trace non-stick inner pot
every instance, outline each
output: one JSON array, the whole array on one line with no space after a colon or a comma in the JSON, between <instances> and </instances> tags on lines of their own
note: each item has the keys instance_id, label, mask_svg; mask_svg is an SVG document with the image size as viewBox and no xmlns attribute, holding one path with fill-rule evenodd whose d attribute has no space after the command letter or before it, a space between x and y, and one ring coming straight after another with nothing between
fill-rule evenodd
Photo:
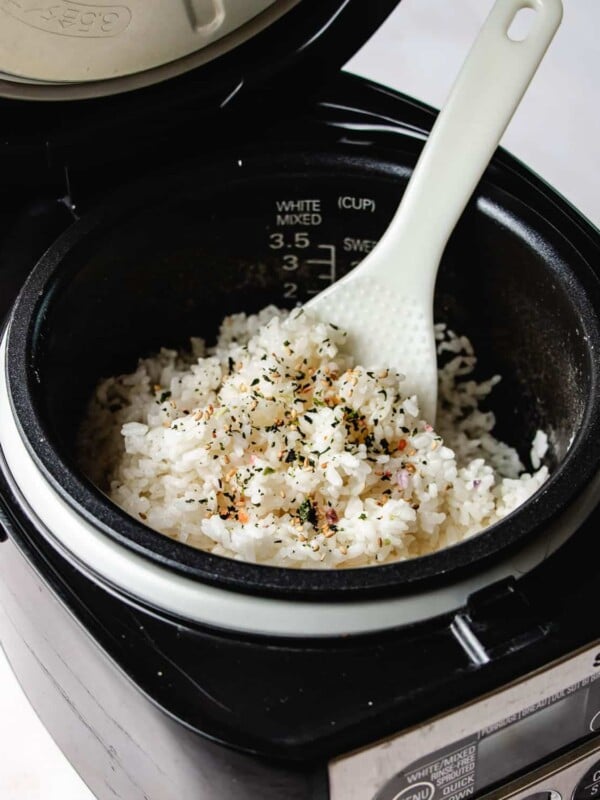
<instances>
[{"instance_id":1,"label":"non-stick inner pot","mask_svg":"<svg viewBox=\"0 0 600 800\"><path fill-rule=\"evenodd\" d=\"M121 512L83 478L74 463L74 439L87 401L99 378L134 369L137 358L165 346L184 346L191 335L213 339L222 316L237 311L256 311L269 303L291 307L351 269L376 242L390 219L407 179L407 170L395 164L329 156L307 157L248 161L166 178L125 194L71 228L41 262L24 293L14 319L10 345L16 353L21 343L28 353L20 365L11 358L11 389L22 425L42 463L66 497L113 536L153 558L205 580L256 591L330 593L352 590L390 591L473 567L530 536L540 535L548 521L569 506L593 468L588 441L589 422L596 418L596 363L591 349L598 340L598 327L585 284L595 280L586 263L561 235L525 204L487 183L468 208L446 252L437 285L436 319L471 337L480 360L478 376L503 375L491 399L499 437L516 447L527 465L530 443L538 427L549 434L551 478L539 493L511 516L479 536L434 555L395 565L337 572L287 570L243 564L197 551L158 535Z\"/></svg>"}]
</instances>

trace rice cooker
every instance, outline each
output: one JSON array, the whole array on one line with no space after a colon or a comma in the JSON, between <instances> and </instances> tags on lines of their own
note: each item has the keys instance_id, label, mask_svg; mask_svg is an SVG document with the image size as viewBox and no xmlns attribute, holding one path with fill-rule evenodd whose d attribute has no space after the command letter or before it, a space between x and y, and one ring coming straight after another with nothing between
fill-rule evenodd
<instances>
[{"instance_id":1,"label":"rice cooker","mask_svg":"<svg viewBox=\"0 0 600 800\"><path fill-rule=\"evenodd\" d=\"M137 357L162 345L182 345L190 335L211 336L224 313L300 303L354 267L385 231L435 116L431 109L378 85L340 73L338 69L391 11L394 0L245 0L186 0L166 6L150 0L81 3L68 0L0 0L1 115L0 300L4 325L0 353L0 639L33 708L99 800L174 800L182 798L354 800L461 800L474 797L549 800L591 800L600 794L600 617L597 613L600 438L600 235L579 213L515 159L499 150L447 246L436 292L436 317L473 339L484 375L504 376L491 402L502 439L517 447L527 464L527 444L539 427L548 433L550 478L524 505L480 535L424 558L371 568L339 570L288 570L233 561L189 548L152 531L114 507L76 468L73 433L98 377L133 368Z\"/></svg>"}]
</instances>

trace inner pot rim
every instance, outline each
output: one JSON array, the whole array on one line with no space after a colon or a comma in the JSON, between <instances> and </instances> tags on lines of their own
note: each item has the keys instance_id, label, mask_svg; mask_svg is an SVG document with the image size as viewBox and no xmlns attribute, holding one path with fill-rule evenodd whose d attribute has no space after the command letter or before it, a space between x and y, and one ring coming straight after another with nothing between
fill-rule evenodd
<instances>
[{"instance_id":1,"label":"inner pot rim","mask_svg":"<svg viewBox=\"0 0 600 800\"><path fill-rule=\"evenodd\" d=\"M149 198L140 192L123 208L107 204L90 213L72 226L52 245L33 270L16 302L8 331L7 377L12 407L22 438L34 460L50 483L77 513L118 543L168 569L211 585L253 594L320 600L390 595L419 591L435 583L448 582L503 556L543 533L547 526L575 500L598 469L600 462L600 401L596 363L590 354L590 388L582 425L564 458L541 488L514 512L477 535L432 554L390 564L339 570L286 568L249 563L211 554L174 541L140 523L121 510L62 457L60 447L56 448L35 400L33 391L37 380L33 356L36 340L51 305L55 281L65 279L65 261L75 263L78 248L90 238L101 237L125 217L125 211L132 213L147 205ZM576 298L589 351L600 352L600 336L593 307L578 275ZM586 268L586 281L598 297L598 278L582 258Z\"/></svg>"}]
</instances>

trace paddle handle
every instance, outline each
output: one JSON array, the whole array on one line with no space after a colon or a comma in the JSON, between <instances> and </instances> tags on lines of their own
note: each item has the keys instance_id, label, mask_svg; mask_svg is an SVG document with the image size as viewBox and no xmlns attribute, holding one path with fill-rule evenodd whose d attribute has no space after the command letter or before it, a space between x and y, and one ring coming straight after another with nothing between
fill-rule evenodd
<instances>
[{"instance_id":1,"label":"paddle handle","mask_svg":"<svg viewBox=\"0 0 600 800\"><path fill-rule=\"evenodd\" d=\"M481 177L550 43L562 19L562 0L497 0L483 26L432 129L392 223L373 252L373 269L388 271L390 264L395 264L394 279L403 292L421 297L433 294L438 265L447 241ZM536 13L527 36L521 42L509 38L508 32L517 13L524 8L533 9Z\"/></svg>"}]
</instances>

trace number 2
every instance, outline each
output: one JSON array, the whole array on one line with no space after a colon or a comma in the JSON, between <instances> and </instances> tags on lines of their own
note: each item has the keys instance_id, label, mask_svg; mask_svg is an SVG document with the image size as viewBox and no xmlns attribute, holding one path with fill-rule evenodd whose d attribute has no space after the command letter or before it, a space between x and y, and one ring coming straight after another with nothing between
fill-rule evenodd
<instances>
[{"instance_id":1,"label":"number 2","mask_svg":"<svg viewBox=\"0 0 600 800\"><path fill-rule=\"evenodd\" d=\"M297 298L298 284L290 282L286 282L284 285L284 298L289 298L293 299Z\"/></svg>"}]
</instances>

